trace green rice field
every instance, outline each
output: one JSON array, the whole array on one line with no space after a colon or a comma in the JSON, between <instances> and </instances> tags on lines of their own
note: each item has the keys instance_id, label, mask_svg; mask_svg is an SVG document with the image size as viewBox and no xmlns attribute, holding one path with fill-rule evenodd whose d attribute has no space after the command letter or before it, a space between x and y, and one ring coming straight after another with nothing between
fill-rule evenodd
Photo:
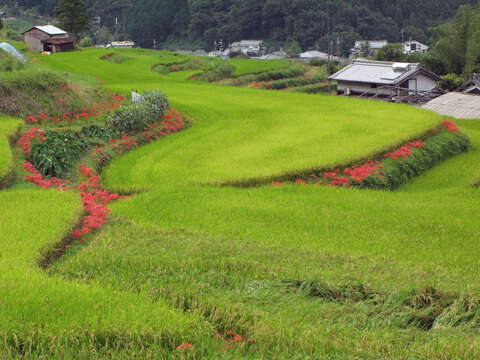
<instances>
[{"instance_id":1,"label":"green rice field","mask_svg":"<svg viewBox=\"0 0 480 360\"><path fill-rule=\"evenodd\" d=\"M371 158L422 136L442 123L440 115L408 106L340 97L312 95L215 85L186 79L194 72L186 71L161 75L151 70L157 65L175 63L175 54L146 50L118 50L130 59L120 64L100 60L109 50L89 49L39 58L39 66L100 80L107 89L130 96L130 90L160 89L167 94L172 106L193 120L191 127L120 156L101 173L104 188L133 196L112 203L111 221L84 243L77 243L43 269L39 265L47 252L59 247L80 216L81 201L74 191L11 189L0 193L1 270L0 281L0 358L67 358L256 359L474 359L480 357L480 286L478 280L480 245L480 189L472 186L480 180L480 121L452 119L471 140L470 152L451 158L409 182L394 192L296 185L270 186L271 180L281 175L333 169ZM279 64L233 60L237 74L253 73L283 66ZM0 121L0 132L7 135L12 128L3 129Z\"/></svg>"}]
</instances>

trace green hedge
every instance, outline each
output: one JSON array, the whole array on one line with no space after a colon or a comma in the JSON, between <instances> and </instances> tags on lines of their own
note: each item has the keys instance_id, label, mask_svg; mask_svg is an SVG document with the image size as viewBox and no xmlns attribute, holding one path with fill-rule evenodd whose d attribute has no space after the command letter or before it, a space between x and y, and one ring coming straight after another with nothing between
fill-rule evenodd
<instances>
[{"instance_id":1,"label":"green hedge","mask_svg":"<svg viewBox=\"0 0 480 360\"><path fill-rule=\"evenodd\" d=\"M425 147L412 149L412 156L405 158L394 160L389 157L380 162L384 167L384 179L374 176L370 176L363 181L361 186L367 188L393 190L406 183L412 178L417 176L449 158L469 150L470 144L470 140L468 136L459 132L451 132L444 130L435 135L425 140Z\"/></svg>"},{"instance_id":2,"label":"green hedge","mask_svg":"<svg viewBox=\"0 0 480 360\"><path fill-rule=\"evenodd\" d=\"M291 89L292 92L298 92L312 94L324 93L327 94L329 93L329 88L328 84L322 83L317 83L319 84L314 84L298 87ZM336 90L336 86L332 86L330 87L331 91Z\"/></svg>"},{"instance_id":3,"label":"green hedge","mask_svg":"<svg viewBox=\"0 0 480 360\"><path fill-rule=\"evenodd\" d=\"M296 66L292 66L286 69L271 70L260 74L256 75L256 81L267 81L278 80L282 79L293 78L303 75L305 72L304 66L297 65Z\"/></svg>"}]
</instances>

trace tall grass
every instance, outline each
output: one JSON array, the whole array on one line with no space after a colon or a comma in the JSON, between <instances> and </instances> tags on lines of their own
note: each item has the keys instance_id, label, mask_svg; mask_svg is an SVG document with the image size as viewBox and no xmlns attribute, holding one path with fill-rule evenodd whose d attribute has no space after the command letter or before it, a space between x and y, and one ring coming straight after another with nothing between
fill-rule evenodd
<instances>
[{"instance_id":1,"label":"tall grass","mask_svg":"<svg viewBox=\"0 0 480 360\"><path fill-rule=\"evenodd\" d=\"M20 120L4 116L0 116L0 189L4 185L7 179L12 171L14 166L13 161L13 156L10 147L10 141L14 135L18 132L21 122Z\"/></svg>"}]
</instances>

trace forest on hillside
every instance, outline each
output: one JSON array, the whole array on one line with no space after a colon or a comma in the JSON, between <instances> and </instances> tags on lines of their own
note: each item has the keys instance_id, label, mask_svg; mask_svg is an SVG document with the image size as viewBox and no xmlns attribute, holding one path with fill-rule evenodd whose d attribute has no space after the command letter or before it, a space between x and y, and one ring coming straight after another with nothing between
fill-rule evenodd
<instances>
[{"instance_id":1,"label":"forest on hillside","mask_svg":"<svg viewBox=\"0 0 480 360\"><path fill-rule=\"evenodd\" d=\"M94 26L96 33L121 33L121 25L115 21L122 22L122 4L127 3L127 24L128 36L143 47L152 47L154 43L175 46L213 48L216 40L223 39L224 44L241 39L252 38L265 39L272 49L289 43L298 41L302 49L317 48L327 50L329 30L333 40L333 51L339 55L346 55L355 41L361 39L384 39L394 42L401 41L403 29L405 39L411 38L426 42L431 36L429 29L447 21L453 17L459 7L464 4L475 4L478 0L441 0L441 7L438 0L343 0L84 0L91 18L99 16L101 20L101 26ZM51 16L58 0L5 0L12 5L16 2L21 6L26 8L37 7L39 12Z\"/></svg>"}]
</instances>

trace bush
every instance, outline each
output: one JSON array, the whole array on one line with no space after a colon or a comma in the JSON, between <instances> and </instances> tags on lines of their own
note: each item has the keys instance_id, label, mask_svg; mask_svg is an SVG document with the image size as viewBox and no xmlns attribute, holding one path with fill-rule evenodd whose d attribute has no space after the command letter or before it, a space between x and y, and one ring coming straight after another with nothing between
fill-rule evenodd
<instances>
[{"instance_id":1,"label":"bush","mask_svg":"<svg viewBox=\"0 0 480 360\"><path fill-rule=\"evenodd\" d=\"M454 91L458 88L464 83L465 79L462 77L458 75L454 74L448 74L444 76L443 75L443 80L444 81L440 82L440 87L445 90L450 91Z\"/></svg>"},{"instance_id":2,"label":"bush","mask_svg":"<svg viewBox=\"0 0 480 360\"><path fill-rule=\"evenodd\" d=\"M326 60L319 59L313 58L315 59L310 60L309 65L318 67L323 66L328 64L328 61Z\"/></svg>"},{"instance_id":3,"label":"bush","mask_svg":"<svg viewBox=\"0 0 480 360\"><path fill-rule=\"evenodd\" d=\"M277 80L296 77L305 74L305 69L300 65L297 65L286 68L288 69L271 70L257 75L255 81L268 81Z\"/></svg>"},{"instance_id":4,"label":"bush","mask_svg":"<svg viewBox=\"0 0 480 360\"><path fill-rule=\"evenodd\" d=\"M68 133L59 133L52 131L48 131L46 134L46 141L32 146L30 157L29 159L38 171L47 176L64 177L73 166L80 156L88 144L81 140L77 135Z\"/></svg>"},{"instance_id":5,"label":"bush","mask_svg":"<svg viewBox=\"0 0 480 360\"><path fill-rule=\"evenodd\" d=\"M329 88L328 84L320 83L322 84L313 84L294 88L290 91L294 92L298 92L312 94L316 94L321 93L328 94L329 92ZM336 90L336 86L332 86L331 88L332 90Z\"/></svg>"},{"instance_id":6,"label":"bush","mask_svg":"<svg viewBox=\"0 0 480 360\"><path fill-rule=\"evenodd\" d=\"M142 131L143 130L150 125L160 120L170 106L166 96L162 93L158 91L146 91L143 95L142 101L128 106L123 106L108 118L106 122L107 127L111 128L115 132L119 134Z\"/></svg>"},{"instance_id":7,"label":"bush","mask_svg":"<svg viewBox=\"0 0 480 360\"><path fill-rule=\"evenodd\" d=\"M312 79L305 78L301 77L303 78L295 78L279 80L268 83L269 84L268 88L278 90L293 87L303 86L311 84L312 84L319 81Z\"/></svg>"},{"instance_id":8,"label":"bush","mask_svg":"<svg viewBox=\"0 0 480 360\"><path fill-rule=\"evenodd\" d=\"M93 42L92 38L88 36L83 37L79 43L79 45L82 47L90 47L94 45Z\"/></svg>"},{"instance_id":9,"label":"bush","mask_svg":"<svg viewBox=\"0 0 480 360\"><path fill-rule=\"evenodd\" d=\"M0 72L12 72L18 70L20 70L24 68L24 64L17 60L13 57L3 52L3 50L0 50Z\"/></svg>"},{"instance_id":10,"label":"bush","mask_svg":"<svg viewBox=\"0 0 480 360\"><path fill-rule=\"evenodd\" d=\"M368 177L361 186L370 188L379 189L395 190L401 185L407 183L408 180L432 168L438 164L449 158L469 150L470 144L470 140L467 135L457 132L452 132L444 130L438 134L427 139L423 148L412 150L413 155L405 159L395 160L388 158L383 161L385 175L385 179L380 179L374 176Z\"/></svg>"},{"instance_id":11,"label":"bush","mask_svg":"<svg viewBox=\"0 0 480 360\"><path fill-rule=\"evenodd\" d=\"M211 82L226 78L231 77L235 69L233 65L229 61L225 60L215 60L210 64L206 68L204 72L197 77L198 80Z\"/></svg>"}]
</instances>

